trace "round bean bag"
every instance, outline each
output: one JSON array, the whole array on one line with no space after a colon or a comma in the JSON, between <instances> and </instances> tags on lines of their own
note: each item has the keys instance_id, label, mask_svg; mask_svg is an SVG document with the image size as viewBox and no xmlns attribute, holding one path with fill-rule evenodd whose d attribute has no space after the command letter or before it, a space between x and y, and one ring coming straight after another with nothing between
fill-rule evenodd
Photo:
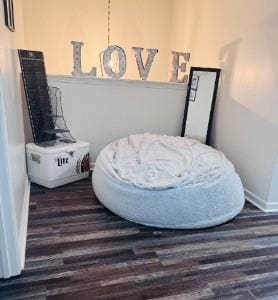
<instances>
[{"instance_id":1,"label":"round bean bag","mask_svg":"<svg viewBox=\"0 0 278 300\"><path fill-rule=\"evenodd\" d=\"M97 158L93 175L93 185L95 193L102 204L116 214L128 220L153 227L193 229L211 227L226 222L239 214L244 205L244 195L242 183L232 164L228 160L223 153L190 138L150 134L139 134L130 136L111 143L103 149Z\"/></svg>"}]
</instances>

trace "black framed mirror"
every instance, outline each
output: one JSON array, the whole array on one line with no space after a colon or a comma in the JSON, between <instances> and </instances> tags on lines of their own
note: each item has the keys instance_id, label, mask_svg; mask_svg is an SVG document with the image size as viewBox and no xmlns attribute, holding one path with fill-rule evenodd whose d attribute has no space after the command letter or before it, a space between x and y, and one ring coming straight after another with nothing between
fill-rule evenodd
<instances>
[{"instance_id":1,"label":"black framed mirror","mask_svg":"<svg viewBox=\"0 0 278 300\"><path fill-rule=\"evenodd\" d=\"M204 143L208 144L209 140L210 132L212 124L213 115L221 69L215 68L191 67L189 77L184 114L181 136L185 136L196 139Z\"/></svg>"}]
</instances>

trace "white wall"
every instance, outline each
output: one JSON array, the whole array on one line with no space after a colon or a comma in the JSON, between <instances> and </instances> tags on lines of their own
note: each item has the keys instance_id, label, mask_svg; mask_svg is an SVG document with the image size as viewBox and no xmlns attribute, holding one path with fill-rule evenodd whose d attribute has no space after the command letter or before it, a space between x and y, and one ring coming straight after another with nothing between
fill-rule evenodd
<instances>
[{"instance_id":1,"label":"white wall","mask_svg":"<svg viewBox=\"0 0 278 300\"><path fill-rule=\"evenodd\" d=\"M1 219L1 227L9 237L13 246L19 249L9 249L8 254L14 254L13 261L21 260L21 268L24 254L20 250L25 248L26 232L26 208L28 214L28 203L29 183L26 172L25 157L25 139L23 129L22 104L21 98L20 77L17 54L16 50L17 46L22 46L24 39L20 20L21 0L14 0L16 32L12 33L4 24L4 19L3 0L0 4L0 34L1 38L0 49L0 107L1 131L0 135L2 147L0 154L2 177L6 171L5 181L5 185L1 191L0 197L2 201L1 206L2 216L8 219L6 224L4 219ZM20 271L15 269L10 271L14 275ZM17 254L23 255L20 258L15 255Z\"/></svg>"},{"instance_id":2,"label":"white wall","mask_svg":"<svg viewBox=\"0 0 278 300\"><path fill-rule=\"evenodd\" d=\"M80 79L71 77L49 76L48 79L49 86L55 86L61 89L63 96L63 108L66 120L72 133L76 138L90 142L90 150L91 160L95 161L97 155L102 148L109 143L119 138L124 137L130 134L149 132L173 135L180 135L182 123L185 100L186 86L182 84L159 83L136 81L120 81L108 79Z\"/></svg>"},{"instance_id":3,"label":"white wall","mask_svg":"<svg viewBox=\"0 0 278 300\"><path fill-rule=\"evenodd\" d=\"M23 205L22 196L25 190L26 178L25 153L25 139L23 129L22 102L21 98L20 77L20 72L17 54L17 47L23 45L17 45L17 42L22 41L22 30L19 25L15 33L11 33L4 24L4 18L1 18L0 33L1 38L0 51L0 66L4 99L4 105L9 149L10 165L12 176L12 181L14 193L18 226L20 225L22 206ZM21 1L17 0L15 2L15 11L20 10ZM1 4L1 14L3 14L3 8ZM16 18L15 22L17 27L18 23Z\"/></svg>"},{"instance_id":4,"label":"white wall","mask_svg":"<svg viewBox=\"0 0 278 300\"><path fill-rule=\"evenodd\" d=\"M278 62L277 58L278 46L278 0L268 0L264 2L259 0L175 0L173 19L177 26L172 38L172 47L182 47L187 49L192 53L191 60L191 65L198 66L219 67L223 69L221 85L215 113L213 135L214 144L219 148L224 151L236 166L246 188L250 191L249 196L264 208L268 208L270 186L276 157L278 153L278 103L277 99L278 89L277 83L278 77ZM189 26L180 26L185 18ZM278 196L275 208L278 209Z\"/></svg>"},{"instance_id":5,"label":"white wall","mask_svg":"<svg viewBox=\"0 0 278 300\"><path fill-rule=\"evenodd\" d=\"M41 50L45 53L46 67L49 74L71 75L73 62L71 40L80 41L85 43L82 51L84 71L89 72L92 66L97 67L97 74L101 77L99 62L99 53L107 47L107 0L23 0L26 48L34 50ZM125 49L127 57L127 72L124 78L131 79L139 79L134 53L130 48L134 46L159 49L149 75L150 80L168 81L170 66L169 56L171 49L169 43L171 30L172 0L111 0L111 44L116 44L121 46Z\"/></svg>"}]
</instances>

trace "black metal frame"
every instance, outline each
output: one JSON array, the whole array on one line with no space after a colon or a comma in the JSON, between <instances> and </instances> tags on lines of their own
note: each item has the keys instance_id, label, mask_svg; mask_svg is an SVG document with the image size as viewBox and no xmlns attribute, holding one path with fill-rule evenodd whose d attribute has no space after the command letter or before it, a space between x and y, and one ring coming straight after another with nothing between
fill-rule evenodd
<instances>
[{"instance_id":1,"label":"black metal frame","mask_svg":"<svg viewBox=\"0 0 278 300\"><path fill-rule=\"evenodd\" d=\"M34 143L40 145L45 143L47 144L52 141L54 143L56 140L56 133L50 130L55 130L55 125L51 116L52 110L49 93L43 53L39 51L34 51L19 49L18 50L19 59L22 72L22 77L30 119L30 120L34 141Z\"/></svg>"},{"instance_id":2,"label":"black metal frame","mask_svg":"<svg viewBox=\"0 0 278 300\"><path fill-rule=\"evenodd\" d=\"M13 0L3 0L4 7L5 21L5 25L13 32L15 31L14 14L14 9Z\"/></svg>"},{"instance_id":3,"label":"black metal frame","mask_svg":"<svg viewBox=\"0 0 278 300\"><path fill-rule=\"evenodd\" d=\"M206 144L209 144L210 133L212 125L213 116L216 100L219 81L220 77L221 69L216 68L196 67L192 67L190 68L189 81L187 87L187 92L185 105L183 122L182 127L181 136L184 137L185 131L188 112L188 109L190 101L189 99L190 95L190 89L192 81L193 74L195 71L212 72L216 73L216 77L215 82L211 107L209 120L207 133L206 140Z\"/></svg>"}]
</instances>

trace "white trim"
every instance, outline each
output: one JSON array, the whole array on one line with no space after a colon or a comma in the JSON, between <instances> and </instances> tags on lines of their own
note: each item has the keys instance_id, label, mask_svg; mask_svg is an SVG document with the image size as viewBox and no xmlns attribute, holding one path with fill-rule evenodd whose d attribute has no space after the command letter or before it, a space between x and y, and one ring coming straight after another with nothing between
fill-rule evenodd
<instances>
[{"instance_id":1,"label":"white trim","mask_svg":"<svg viewBox=\"0 0 278 300\"><path fill-rule=\"evenodd\" d=\"M26 179L25 188L24 198L23 200L22 213L20 225L19 242L20 253L21 259L21 266L22 270L24 268L25 258L26 248L27 234L28 220L29 210L30 190L30 182L28 178Z\"/></svg>"},{"instance_id":2,"label":"white trim","mask_svg":"<svg viewBox=\"0 0 278 300\"><path fill-rule=\"evenodd\" d=\"M137 87L157 89L167 89L182 90L186 91L186 84L184 83L159 82L153 81L132 80L122 79L100 78L84 77L78 77L63 75L48 75L48 82L50 85L54 83L68 83L72 84L107 85L114 86L133 87Z\"/></svg>"},{"instance_id":3,"label":"white trim","mask_svg":"<svg viewBox=\"0 0 278 300\"><path fill-rule=\"evenodd\" d=\"M246 200L250 202L254 205L260 209L264 211L266 211L266 201L246 188L244 188L245 194L245 196Z\"/></svg>"},{"instance_id":4,"label":"white trim","mask_svg":"<svg viewBox=\"0 0 278 300\"><path fill-rule=\"evenodd\" d=\"M272 178L271 182L270 189L268 197L268 202L275 206L276 207L278 207L278 156L277 156L275 164L273 170Z\"/></svg>"},{"instance_id":5,"label":"white trim","mask_svg":"<svg viewBox=\"0 0 278 300\"><path fill-rule=\"evenodd\" d=\"M278 212L278 204L277 202L273 202L269 201L267 203L267 207L266 212Z\"/></svg>"},{"instance_id":6,"label":"white trim","mask_svg":"<svg viewBox=\"0 0 278 300\"><path fill-rule=\"evenodd\" d=\"M278 211L278 203L276 202L270 202L264 199L252 192L246 188L244 189L245 193L245 196L246 200L250 202L254 205L260 209L265 212L274 212Z\"/></svg>"},{"instance_id":7,"label":"white trim","mask_svg":"<svg viewBox=\"0 0 278 300\"><path fill-rule=\"evenodd\" d=\"M90 162L90 171L93 171L95 167L95 162Z\"/></svg>"},{"instance_id":8,"label":"white trim","mask_svg":"<svg viewBox=\"0 0 278 300\"><path fill-rule=\"evenodd\" d=\"M2 83L1 73L0 76L0 160L1 164L0 173L0 247L2 276L5 278L20 274L21 270L19 249L18 246L18 238L17 223L15 213L15 209L14 198L11 180L11 172L9 163L8 138L7 133L5 112L4 103L4 95L1 83Z\"/></svg>"},{"instance_id":9,"label":"white trim","mask_svg":"<svg viewBox=\"0 0 278 300\"><path fill-rule=\"evenodd\" d=\"M4 274L2 268L1 255L1 251L0 253L0 278L3 278L4 276ZM1 250L1 249L0 248L0 250Z\"/></svg>"}]
</instances>

